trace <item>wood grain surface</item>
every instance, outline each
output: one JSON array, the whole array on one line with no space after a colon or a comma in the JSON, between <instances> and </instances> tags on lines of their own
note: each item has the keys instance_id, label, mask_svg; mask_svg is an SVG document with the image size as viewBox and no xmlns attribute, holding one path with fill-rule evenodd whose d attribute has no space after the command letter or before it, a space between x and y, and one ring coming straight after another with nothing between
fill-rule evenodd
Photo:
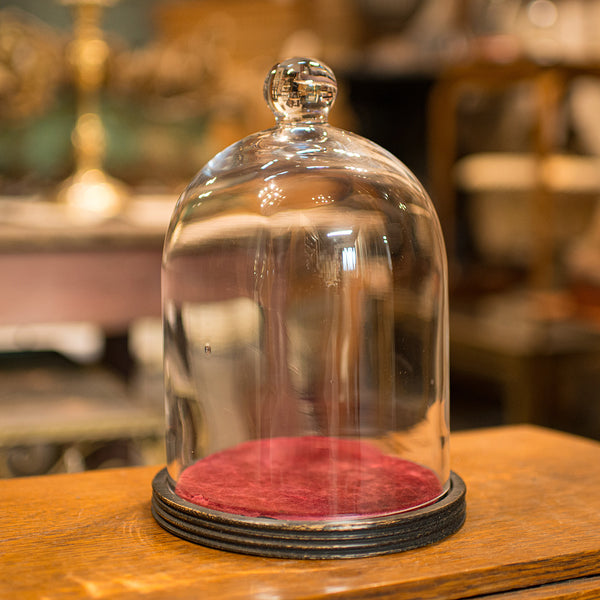
<instances>
[{"instance_id":1,"label":"wood grain surface","mask_svg":"<svg viewBox=\"0 0 600 600\"><path fill-rule=\"evenodd\" d=\"M363 559L309 561L257 558L207 549L181 540L163 531L150 516L151 479L160 467L123 469L0 481L0 598L35 599L82 598L157 599L206 598L279 600L295 598L389 598L406 599L490 597L502 600L553 598L600 598L600 443L536 427L516 426L453 434L452 443L452 467L467 484L467 522L459 532L438 544L394 555Z\"/></svg>"}]
</instances>

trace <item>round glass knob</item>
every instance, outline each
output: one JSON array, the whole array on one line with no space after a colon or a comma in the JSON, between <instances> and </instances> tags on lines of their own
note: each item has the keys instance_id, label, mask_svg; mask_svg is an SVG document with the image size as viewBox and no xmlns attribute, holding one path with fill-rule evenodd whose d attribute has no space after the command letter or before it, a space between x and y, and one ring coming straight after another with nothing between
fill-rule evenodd
<instances>
[{"instance_id":1,"label":"round glass knob","mask_svg":"<svg viewBox=\"0 0 600 600\"><path fill-rule=\"evenodd\" d=\"M264 94L267 102L278 121L287 122L296 122L307 121L326 122L328 113L335 100L337 92L337 84L336 79L331 69L322 63L308 58L294 58L277 64L270 71L265 81Z\"/></svg>"}]
</instances>

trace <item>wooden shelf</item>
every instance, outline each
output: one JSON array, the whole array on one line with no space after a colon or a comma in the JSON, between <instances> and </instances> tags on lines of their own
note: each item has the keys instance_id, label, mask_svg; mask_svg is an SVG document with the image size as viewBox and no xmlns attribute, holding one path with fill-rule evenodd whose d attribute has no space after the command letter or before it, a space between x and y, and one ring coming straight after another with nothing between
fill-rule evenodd
<instances>
[{"instance_id":1,"label":"wooden shelf","mask_svg":"<svg viewBox=\"0 0 600 600\"><path fill-rule=\"evenodd\" d=\"M136 598L153 599L212 598L235 599L348 598L361 599L494 598L500 600L555 598L598 599L600 592L600 443L528 425L455 433L452 439L453 468L467 484L467 521L458 533L435 545L398 554L365 559L305 561L258 558L212 550L180 540L159 528L150 514L151 481L159 466L50 476L3 481L0 494L0 598Z\"/></svg>"}]
</instances>

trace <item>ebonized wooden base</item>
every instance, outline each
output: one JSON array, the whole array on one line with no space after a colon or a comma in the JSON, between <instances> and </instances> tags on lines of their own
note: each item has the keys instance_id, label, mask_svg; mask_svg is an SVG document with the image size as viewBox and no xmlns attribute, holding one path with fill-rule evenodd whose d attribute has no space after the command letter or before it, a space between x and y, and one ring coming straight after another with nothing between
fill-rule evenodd
<instances>
[{"instance_id":1,"label":"ebonized wooden base","mask_svg":"<svg viewBox=\"0 0 600 600\"><path fill-rule=\"evenodd\" d=\"M173 490L167 470L163 469L154 477L153 484L152 513L157 522L170 533L192 542L222 550L269 557L304 559L330 559L363 557L393 553L423 546L439 541L457 531L466 520L466 486L457 473L451 473L450 490L435 503L418 509L388 516L329 521L294 521L240 516L204 508L181 499Z\"/></svg>"}]
</instances>

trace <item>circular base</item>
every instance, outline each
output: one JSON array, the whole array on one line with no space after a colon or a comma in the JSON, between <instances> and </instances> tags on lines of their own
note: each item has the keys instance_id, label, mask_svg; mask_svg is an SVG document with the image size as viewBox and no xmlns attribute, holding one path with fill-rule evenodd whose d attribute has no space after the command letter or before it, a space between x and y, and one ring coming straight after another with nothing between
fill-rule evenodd
<instances>
[{"instance_id":1,"label":"circular base","mask_svg":"<svg viewBox=\"0 0 600 600\"><path fill-rule=\"evenodd\" d=\"M288 521L341 521L347 518L384 516L400 513L430 504L444 493L438 478L433 471L414 462L384 453L377 445L361 439L348 439L326 436L294 436L250 440L212 454L183 469L173 488L178 497L204 508L240 516L267 518Z\"/></svg>"},{"instance_id":2,"label":"circular base","mask_svg":"<svg viewBox=\"0 0 600 600\"><path fill-rule=\"evenodd\" d=\"M425 507L393 515L332 521L295 521L235 515L205 508L183 500L173 491L167 471L163 469L155 477L153 483L152 513L157 522L169 532L189 541L217 549L255 555L280 558L315 559L364 557L392 553L424 546L441 540L458 530L466 519L466 486L456 473L451 473L449 490L441 499Z\"/></svg>"}]
</instances>

